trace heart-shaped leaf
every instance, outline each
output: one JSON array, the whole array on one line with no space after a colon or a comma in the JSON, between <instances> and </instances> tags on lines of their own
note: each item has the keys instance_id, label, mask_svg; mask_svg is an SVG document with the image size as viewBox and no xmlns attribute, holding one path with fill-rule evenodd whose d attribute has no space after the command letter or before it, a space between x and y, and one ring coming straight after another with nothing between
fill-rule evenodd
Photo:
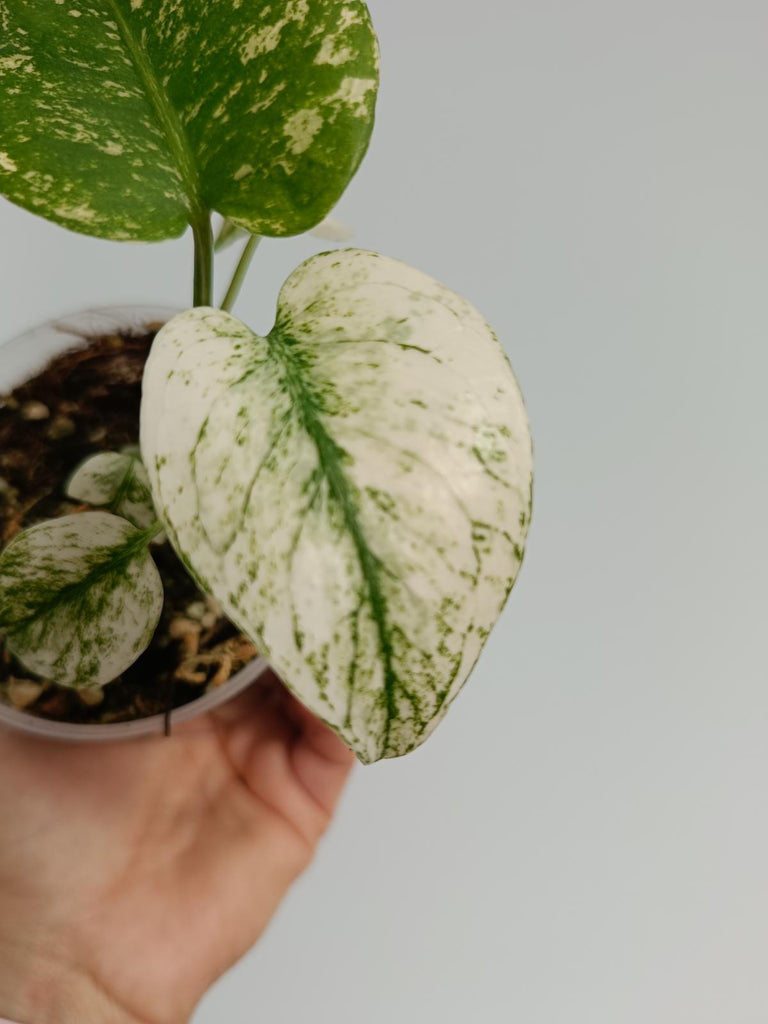
<instances>
[{"instance_id":1,"label":"heart-shaped leaf","mask_svg":"<svg viewBox=\"0 0 768 1024\"><path fill-rule=\"evenodd\" d=\"M30 671L63 685L84 689L108 683L130 666L147 646L155 630L164 603L161 576L146 549L153 531L140 531L125 520L105 512L97 511L67 516L36 525L17 535L0 555L0 623L9 649Z\"/></svg>"},{"instance_id":2,"label":"heart-shaped leaf","mask_svg":"<svg viewBox=\"0 0 768 1024\"><path fill-rule=\"evenodd\" d=\"M16 203L76 231L107 238L153 240L174 237L209 210L216 210L254 233L275 236L293 235L316 225L335 204L360 163L371 135L378 76L378 49L366 5L360 0L242 0L230 4L205 0L0 0L0 192Z\"/></svg>"},{"instance_id":3,"label":"heart-shaped leaf","mask_svg":"<svg viewBox=\"0 0 768 1024\"><path fill-rule=\"evenodd\" d=\"M139 457L127 452L101 452L88 458L77 467L67 485L67 494L70 498L98 507L104 507L141 529L148 529L157 519L152 499L149 479L145 468Z\"/></svg>"},{"instance_id":4,"label":"heart-shaped leaf","mask_svg":"<svg viewBox=\"0 0 768 1024\"><path fill-rule=\"evenodd\" d=\"M140 438L157 508L180 555L266 654L287 685L367 762L408 752L428 736L466 680L519 572L530 518L532 458L527 416L512 370L493 332L472 306L436 281L396 261L369 252L346 250L311 258L290 277L280 296L276 325L265 339L228 314L203 307L174 317L158 334L146 368Z\"/></svg>"}]
</instances>

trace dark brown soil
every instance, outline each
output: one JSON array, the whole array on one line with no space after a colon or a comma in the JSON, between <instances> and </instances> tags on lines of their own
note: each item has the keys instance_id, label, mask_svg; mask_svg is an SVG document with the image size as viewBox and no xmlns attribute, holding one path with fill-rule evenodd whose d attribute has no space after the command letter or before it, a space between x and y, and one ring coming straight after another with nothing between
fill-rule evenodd
<instances>
[{"instance_id":1,"label":"dark brown soil","mask_svg":"<svg viewBox=\"0 0 768 1024\"><path fill-rule=\"evenodd\" d=\"M20 530L44 519L87 509L63 496L64 483L81 460L100 450L116 450L138 442L141 377L157 325L149 334L84 338L78 346L51 361L41 373L0 400L0 548ZM0 699L42 717L79 723L124 721L160 713L200 697L207 687L219 685L256 655L254 647L221 614L217 606L197 589L168 544L154 545L152 551L165 587L165 603L160 624L151 644L133 666L102 690L84 694L47 683L38 697L28 704L39 680L24 669L0 643Z\"/></svg>"}]
</instances>

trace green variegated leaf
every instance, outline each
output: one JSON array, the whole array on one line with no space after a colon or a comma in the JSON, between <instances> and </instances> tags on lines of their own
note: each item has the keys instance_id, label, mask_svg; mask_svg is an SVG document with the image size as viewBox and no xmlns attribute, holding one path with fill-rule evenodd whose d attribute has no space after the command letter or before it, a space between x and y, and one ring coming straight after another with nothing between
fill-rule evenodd
<instances>
[{"instance_id":1,"label":"green variegated leaf","mask_svg":"<svg viewBox=\"0 0 768 1024\"><path fill-rule=\"evenodd\" d=\"M141 439L156 505L177 550L203 584L264 651L287 685L367 762L408 753L429 735L467 678L518 574L530 519L532 467L531 442L523 402L505 354L487 323L465 300L432 279L396 261L369 252L346 250L311 258L291 276L281 292L275 328L263 339L230 315L206 307L176 316L158 334L145 373Z\"/></svg>"},{"instance_id":2,"label":"green variegated leaf","mask_svg":"<svg viewBox=\"0 0 768 1024\"><path fill-rule=\"evenodd\" d=\"M123 519L101 511L66 516L37 525L17 535L0 555L0 625L8 647L29 671L68 687L87 688L107 684L133 663L149 643L157 625L163 605L163 582L146 548L154 531L140 531Z\"/></svg>"},{"instance_id":3,"label":"green variegated leaf","mask_svg":"<svg viewBox=\"0 0 768 1024\"><path fill-rule=\"evenodd\" d=\"M67 484L66 493L70 498L98 507L104 507L141 529L147 529L157 520L147 472L139 457L128 453L101 452L88 458L78 466Z\"/></svg>"},{"instance_id":4,"label":"green variegated leaf","mask_svg":"<svg viewBox=\"0 0 768 1024\"><path fill-rule=\"evenodd\" d=\"M366 4L355 0L0 0L0 192L16 203L72 229L106 238L156 240L175 236L214 209L254 233L275 236L293 235L316 225L335 204L360 163L370 139L378 77L378 51Z\"/></svg>"}]
</instances>

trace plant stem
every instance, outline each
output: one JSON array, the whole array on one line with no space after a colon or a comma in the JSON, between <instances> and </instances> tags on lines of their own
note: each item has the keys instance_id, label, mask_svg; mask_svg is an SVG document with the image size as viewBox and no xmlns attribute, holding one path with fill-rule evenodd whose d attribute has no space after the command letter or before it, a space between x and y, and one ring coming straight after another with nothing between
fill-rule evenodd
<instances>
[{"instance_id":1,"label":"plant stem","mask_svg":"<svg viewBox=\"0 0 768 1024\"><path fill-rule=\"evenodd\" d=\"M228 289L221 304L221 309L227 312L231 310L238 296L253 256L261 240L261 236L252 234L247 241L237 265Z\"/></svg>"},{"instance_id":2,"label":"plant stem","mask_svg":"<svg viewBox=\"0 0 768 1024\"><path fill-rule=\"evenodd\" d=\"M193 302L194 306L208 306L212 305L213 281L213 235L210 215L204 212L192 224L194 240L194 289Z\"/></svg>"}]
</instances>

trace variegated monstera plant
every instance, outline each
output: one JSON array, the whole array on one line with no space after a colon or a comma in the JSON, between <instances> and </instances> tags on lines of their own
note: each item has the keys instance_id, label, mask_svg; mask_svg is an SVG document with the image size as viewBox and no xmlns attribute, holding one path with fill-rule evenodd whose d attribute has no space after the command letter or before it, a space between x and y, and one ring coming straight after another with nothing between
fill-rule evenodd
<instances>
[{"instance_id":1,"label":"variegated monstera plant","mask_svg":"<svg viewBox=\"0 0 768 1024\"><path fill-rule=\"evenodd\" d=\"M10 200L73 230L109 239L152 241L176 237L191 226L195 245L194 308L175 317L158 334L145 369L140 450L95 456L69 480L70 494L101 508L39 524L15 537L0 557L0 623L11 651L31 670L72 688L107 683L134 661L153 635L164 597L149 545L163 531L194 578L267 656L288 687L366 762L407 753L428 736L464 684L518 574L531 517L531 439L520 392L501 346L487 323L465 300L422 273L374 252L346 249L314 256L295 271L283 287L272 332L263 338L227 312L257 239L293 235L316 226L336 203L364 156L372 129L378 78L378 48L366 5L354 0L0 0L0 189ZM212 213L225 217L226 233L248 232L243 257L223 308L212 308Z\"/></svg>"}]
</instances>

